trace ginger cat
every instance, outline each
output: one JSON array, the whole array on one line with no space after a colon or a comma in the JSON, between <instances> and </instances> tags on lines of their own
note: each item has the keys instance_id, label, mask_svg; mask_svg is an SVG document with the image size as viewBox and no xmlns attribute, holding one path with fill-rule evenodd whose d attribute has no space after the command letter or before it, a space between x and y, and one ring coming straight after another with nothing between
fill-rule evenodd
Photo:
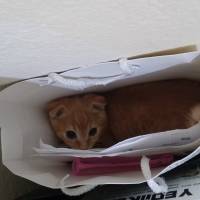
<instances>
[{"instance_id":1,"label":"ginger cat","mask_svg":"<svg viewBox=\"0 0 200 200\"><path fill-rule=\"evenodd\" d=\"M89 149L97 146L106 147L125 139L139 135L175 129L187 128L200 121L200 82L191 80L181 79L177 79L173 80L169 80L133 85L98 94L92 94L78 95L69 97L65 97L49 102L47 107L49 119L52 127L58 137L69 147L76 149Z\"/></svg>"}]
</instances>

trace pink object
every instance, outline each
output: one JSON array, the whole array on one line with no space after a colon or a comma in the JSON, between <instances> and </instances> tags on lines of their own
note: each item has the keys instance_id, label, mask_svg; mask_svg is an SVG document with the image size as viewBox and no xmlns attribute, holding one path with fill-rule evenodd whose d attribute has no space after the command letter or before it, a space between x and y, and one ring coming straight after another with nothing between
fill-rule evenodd
<instances>
[{"instance_id":1,"label":"pink object","mask_svg":"<svg viewBox=\"0 0 200 200\"><path fill-rule=\"evenodd\" d=\"M120 172L133 171L140 170L140 163L141 157L103 157L101 158L76 158L73 160L72 169L72 173L77 176L92 175L100 175L108 173L115 173ZM166 166L172 163L174 159L174 158L173 154L163 154L161 155L154 155L149 157L150 159L150 167L153 168L157 168L162 166Z\"/></svg>"}]
</instances>

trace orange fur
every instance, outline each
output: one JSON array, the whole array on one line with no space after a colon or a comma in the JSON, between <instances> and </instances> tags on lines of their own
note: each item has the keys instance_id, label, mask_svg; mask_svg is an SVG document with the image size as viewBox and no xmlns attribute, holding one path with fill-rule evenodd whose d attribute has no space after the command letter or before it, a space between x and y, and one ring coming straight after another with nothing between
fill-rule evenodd
<instances>
[{"instance_id":1,"label":"orange fur","mask_svg":"<svg viewBox=\"0 0 200 200\"><path fill-rule=\"evenodd\" d=\"M103 146L108 146L114 144L115 142L139 135L175 129L187 128L196 123L200 120L200 82L191 80L178 79L176 80L168 80L134 85L117 89L104 93L99 94L79 95L58 99L48 104L48 111L51 124L55 132L62 141L71 148L82 149L88 149L93 147L99 143ZM70 139L66 136L66 131L73 130L76 134L76 138ZM95 135L89 136L89 133L92 128L97 128L97 131Z\"/></svg>"}]
</instances>

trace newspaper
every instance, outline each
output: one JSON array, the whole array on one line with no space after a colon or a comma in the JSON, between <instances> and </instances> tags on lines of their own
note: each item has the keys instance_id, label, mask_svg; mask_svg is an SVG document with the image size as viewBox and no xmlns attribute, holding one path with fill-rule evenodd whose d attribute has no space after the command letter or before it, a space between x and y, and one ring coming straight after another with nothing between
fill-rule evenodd
<instances>
[{"instance_id":1,"label":"newspaper","mask_svg":"<svg viewBox=\"0 0 200 200\"><path fill-rule=\"evenodd\" d=\"M119 200L162 200L166 199L175 200L199 200L200 198L200 174L199 161L198 159L196 166L192 166L188 165L185 169L183 168L182 170L178 169L174 171L171 175L166 177L166 182L168 185L168 192L164 193L160 193L156 194L152 192L146 184L141 184L136 186L134 190L133 191L129 193L128 197L116 198L114 199Z\"/></svg>"}]
</instances>

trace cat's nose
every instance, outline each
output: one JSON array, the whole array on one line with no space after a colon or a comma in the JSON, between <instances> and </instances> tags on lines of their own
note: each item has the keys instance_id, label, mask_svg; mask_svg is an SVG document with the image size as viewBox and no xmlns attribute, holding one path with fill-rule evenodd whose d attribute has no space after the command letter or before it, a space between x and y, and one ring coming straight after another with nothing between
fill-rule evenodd
<instances>
[{"instance_id":1,"label":"cat's nose","mask_svg":"<svg viewBox=\"0 0 200 200\"><path fill-rule=\"evenodd\" d=\"M84 143L85 144L81 144L80 147L81 150L87 150L88 149L88 145Z\"/></svg>"},{"instance_id":2,"label":"cat's nose","mask_svg":"<svg viewBox=\"0 0 200 200\"><path fill-rule=\"evenodd\" d=\"M88 147L81 147L80 150L88 150Z\"/></svg>"}]
</instances>

